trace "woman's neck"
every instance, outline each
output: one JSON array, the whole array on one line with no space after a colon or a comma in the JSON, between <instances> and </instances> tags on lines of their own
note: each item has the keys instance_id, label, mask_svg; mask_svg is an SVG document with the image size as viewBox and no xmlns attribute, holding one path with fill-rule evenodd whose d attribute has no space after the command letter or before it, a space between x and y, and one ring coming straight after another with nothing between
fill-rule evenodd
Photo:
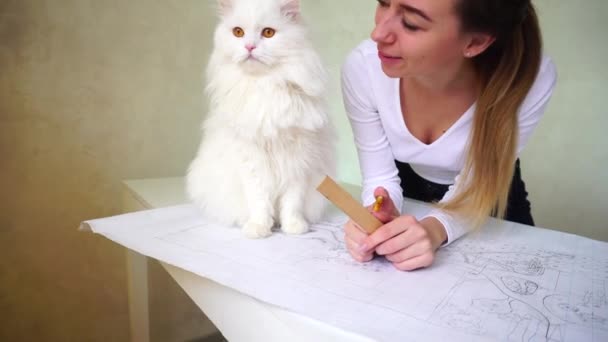
<instances>
[{"instance_id":1,"label":"woman's neck","mask_svg":"<svg viewBox=\"0 0 608 342\"><path fill-rule=\"evenodd\" d=\"M450 68L436 72L438 73L409 77L409 83L420 91L437 96L446 95L451 95L474 92L476 95L479 85L477 74L473 64L469 61L466 62L457 67Z\"/></svg>"}]
</instances>

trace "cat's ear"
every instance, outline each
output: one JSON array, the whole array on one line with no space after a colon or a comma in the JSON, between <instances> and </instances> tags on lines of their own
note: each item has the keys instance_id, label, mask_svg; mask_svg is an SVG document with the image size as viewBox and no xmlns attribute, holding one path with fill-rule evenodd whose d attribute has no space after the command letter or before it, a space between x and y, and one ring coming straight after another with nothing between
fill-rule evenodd
<instances>
[{"instance_id":1,"label":"cat's ear","mask_svg":"<svg viewBox=\"0 0 608 342\"><path fill-rule=\"evenodd\" d=\"M300 9L300 0L281 0L281 13L285 16L293 20L298 20L300 17L301 10Z\"/></svg>"},{"instance_id":2,"label":"cat's ear","mask_svg":"<svg viewBox=\"0 0 608 342\"><path fill-rule=\"evenodd\" d=\"M218 2L218 6L217 4L218 10L218 14L221 16L227 15L230 10L232 9L233 1L234 0L217 0Z\"/></svg>"}]
</instances>

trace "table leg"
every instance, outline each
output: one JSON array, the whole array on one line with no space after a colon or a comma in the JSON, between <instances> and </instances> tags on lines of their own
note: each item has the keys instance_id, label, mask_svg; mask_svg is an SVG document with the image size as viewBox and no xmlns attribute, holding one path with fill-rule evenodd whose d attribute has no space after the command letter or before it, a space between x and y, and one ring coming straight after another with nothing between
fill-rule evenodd
<instances>
[{"instance_id":1,"label":"table leg","mask_svg":"<svg viewBox=\"0 0 608 342\"><path fill-rule=\"evenodd\" d=\"M129 313L130 318L131 340L134 342L150 342L149 322L148 281L148 258L134 251L127 249L127 267L128 289Z\"/></svg>"}]
</instances>

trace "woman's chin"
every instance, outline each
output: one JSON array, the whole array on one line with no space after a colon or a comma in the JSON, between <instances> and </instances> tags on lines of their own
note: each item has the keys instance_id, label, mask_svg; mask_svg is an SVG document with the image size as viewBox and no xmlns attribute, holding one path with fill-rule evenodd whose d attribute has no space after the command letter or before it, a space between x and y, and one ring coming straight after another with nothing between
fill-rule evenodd
<instances>
[{"instance_id":1,"label":"woman's chin","mask_svg":"<svg viewBox=\"0 0 608 342\"><path fill-rule=\"evenodd\" d=\"M393 66L389 66L382 64L381 63L381 67L384 73L390 78L399 78L403 76L403 72L400 69Z\"/></svg>"}]
</instances>

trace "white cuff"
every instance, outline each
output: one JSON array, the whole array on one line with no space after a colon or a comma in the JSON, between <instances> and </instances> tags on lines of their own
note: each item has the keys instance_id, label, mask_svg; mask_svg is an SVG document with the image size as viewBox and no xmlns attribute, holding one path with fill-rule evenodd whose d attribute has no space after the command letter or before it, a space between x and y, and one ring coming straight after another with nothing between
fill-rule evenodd
<instances>
[{"instance_id":1,"label":"white cuff","mask_svg":"<svg viewBox=\"0 0 608 342\"><path fill-rule=\"evenodd\" d=\"M461 220L459 220L452 215L442 210L438 209L434 209L429 213L422 218L421 220L427 217L432 217L436 219L443 225L446 232L447 240L441 247L447 246L448 245L464 235L468 232L466 223Z\"/></svg>"}]
</instances>

